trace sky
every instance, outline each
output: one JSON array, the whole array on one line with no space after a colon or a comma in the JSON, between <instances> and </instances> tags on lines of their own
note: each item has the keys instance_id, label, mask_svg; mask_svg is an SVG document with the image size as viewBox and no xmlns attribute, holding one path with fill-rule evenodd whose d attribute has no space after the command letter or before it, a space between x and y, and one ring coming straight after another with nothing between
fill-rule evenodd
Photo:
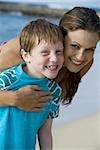
<instances>
[{"instance_id":1,"label":"sky","mask_svg":"<svg viewBox=\"0 0 100 150\"><path fill-rule=\"evenodd\" d=\"M64 3L62 2L66 3L64 2L69 3L71 3L82 2L82 0L42 0L42 2L41 1L41 0L36 1L38 0L0 0L1 1L8 1L17 2L15 1L20 2L35 2L37 3L41 2L42 3L43 1L43 3L47 2L45 3L50 2L55 3L53 2L60 3ZM96 3L100 1L100 0L83 0L84 3L91 3L89 2Z\"/></svg>"},{"instance_id":2,"label":"sky","mask_svg":"<svg viewBox=\"0 0 100 150\"><path fill-rule=\"evenodd\" d=\"M63 7L66 7L64 8L69 7L69 9L72 5L72 7L75 6L83 6L95 8L100 8L100 0L0 0L1 1L5 2L3 1L13 2L22 2L20 3L24 2L31 3L29 2L34 3L39 3L43 4L41 3L46 4L44 3L48 4L52 3L51 7L55 7L55 6L59 8L62 7L63 4ZM65 4L66 2L66 6Z\"/></svg>"}]
</instances>

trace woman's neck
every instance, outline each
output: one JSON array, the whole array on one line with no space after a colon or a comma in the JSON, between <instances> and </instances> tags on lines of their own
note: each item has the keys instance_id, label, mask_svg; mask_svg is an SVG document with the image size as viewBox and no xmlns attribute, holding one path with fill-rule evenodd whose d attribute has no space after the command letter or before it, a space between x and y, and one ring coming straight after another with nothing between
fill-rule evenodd
<instances>
[{"instance_id":1,"label":"woman's neck","mask_svg":"<svg viewBox=\"0 0 100 150\"><path fill-rule=\"evenodd\" d=\"M59 71L58 75L55 80L59 83L66 75L66 81L68 77L69 79L69 77L71 73L66 67L61 67L63 68Z\"/></svg>"}]
</instances>

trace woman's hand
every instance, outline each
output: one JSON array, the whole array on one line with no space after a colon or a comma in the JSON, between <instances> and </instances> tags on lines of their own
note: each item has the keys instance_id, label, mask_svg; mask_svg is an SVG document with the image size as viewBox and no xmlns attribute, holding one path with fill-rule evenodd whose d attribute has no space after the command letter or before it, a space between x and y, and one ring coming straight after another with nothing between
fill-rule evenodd
<instances>
[{"instance_id":1,"label":"woman's hand","mask_svg":"<svg viewBox=\"0 0 100 150\"><path fill-rule=\"evenodd\" d=\"M12 105L17 107L23 110L28 111L42 111L44 106L48 105L48 100L51 100L52 98L52 97L49 92L47 92L41 91L40 87L36 85L30 85L32 86L27 86L20 89L16 91L15 91L17 95L17 98Z\"/></svg>"}]
</instances>

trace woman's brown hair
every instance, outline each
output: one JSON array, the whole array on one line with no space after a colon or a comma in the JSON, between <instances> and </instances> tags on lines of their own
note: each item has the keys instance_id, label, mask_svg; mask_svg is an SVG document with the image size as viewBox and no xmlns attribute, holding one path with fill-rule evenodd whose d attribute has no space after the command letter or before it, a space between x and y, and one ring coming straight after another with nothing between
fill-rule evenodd
<instances>
[{"instance_id":1,"label":"woman's brown hair","mask_svg":"<svg viewBox=\"0 0 100 150\"><path fill-rule=\"evenodd\" d=\"M69 11L66 13L65 13L60 22L59 25L62 29L64 37L65 36L67 36L67 33L71 31L74 31L80 29L86 30L88 31L97 33L100 38L100 19L98 15L97 16L96 11L90 8L82 7L75 7ZM63 90L62 99L63 104L70 104L79 86L79 84L81 80L81 71L77 73L73 73L67 70L68 69L63 67L60 72L58 78L56 79L59 83L61 86ZM90 67L92 63L91 61L90 65ZM89 69L88 67L87 71Z\"/></svg>"}]
</instances>

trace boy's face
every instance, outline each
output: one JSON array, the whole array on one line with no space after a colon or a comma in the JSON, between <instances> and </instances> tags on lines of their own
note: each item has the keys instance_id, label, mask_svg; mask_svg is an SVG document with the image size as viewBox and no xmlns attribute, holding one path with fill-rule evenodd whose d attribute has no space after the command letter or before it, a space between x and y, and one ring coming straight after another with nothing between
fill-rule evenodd
<instances>
[{"instance_id":1,"label":"boy's face","mask_svg":"<svg viewBox=\"0 0 100 150\"><path fill-rule=\"evenodd\" d=\"M63 53L63 43L61 42L60 41L54 44L49 44L43 40L41 41L40 42L40 43L33 48L30 53L27 53L24 58L24 59L27 63L28 61L26 71L32 76L41 78L42 77L46 77L52 79L56 77L63 64L64 60Z\"/></svg>"}]
</instances>

